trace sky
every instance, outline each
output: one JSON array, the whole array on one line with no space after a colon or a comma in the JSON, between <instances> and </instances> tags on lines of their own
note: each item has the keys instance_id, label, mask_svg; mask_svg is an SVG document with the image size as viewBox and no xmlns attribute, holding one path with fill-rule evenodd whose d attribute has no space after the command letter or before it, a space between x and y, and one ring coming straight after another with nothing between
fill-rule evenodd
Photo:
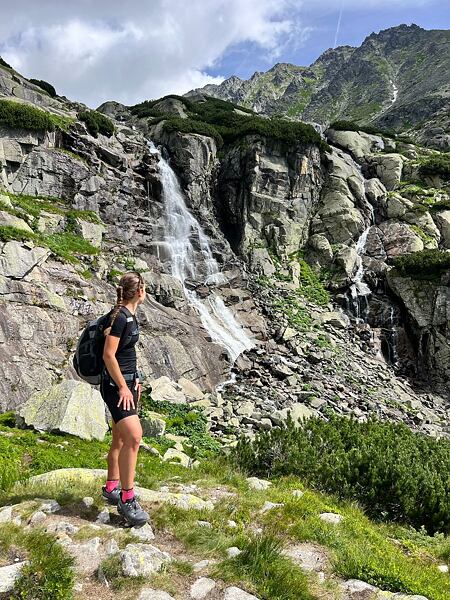
<instances>
[{"instance_id":1,"label":"sky","mask_svg":"<svg viewBox=\"0 0 450 600\"><path fill-rule=\"evenodd\" d=\"M308 67L322 52L337 45L359 46L368 34L404 23L414 23L426 29L448 29L450 25L450 0L130 0L78 0L72 3L65 0L0 0L0 56L26 77L46 80L55 86L58 93L82 102L93 108L108 100L115 100L130 105L172 93L180 94L209 83L219 83L233 74L246 79L256 71L266 71L278 62L289 62Z\"/></svg>"}]
</instances>

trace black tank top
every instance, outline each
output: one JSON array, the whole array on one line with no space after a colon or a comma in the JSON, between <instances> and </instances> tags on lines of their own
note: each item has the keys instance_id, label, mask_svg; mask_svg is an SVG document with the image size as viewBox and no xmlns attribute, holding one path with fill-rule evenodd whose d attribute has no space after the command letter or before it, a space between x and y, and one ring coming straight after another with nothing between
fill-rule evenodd
<instances>
[{"instance_id":1,"label":"black tank top","mask_svg":"<svg viewBox=\"0 0 450 600\"><path fill-rule=\"evenodd\" d=\"M139 331L137 319L126 307L121 307L120 311L116 317L108 335L111 335L120 338L119 345L115 355L122 373L134 373L137 368L136 351L135 346L139 338Z\"/></svg>"}]
</instances>

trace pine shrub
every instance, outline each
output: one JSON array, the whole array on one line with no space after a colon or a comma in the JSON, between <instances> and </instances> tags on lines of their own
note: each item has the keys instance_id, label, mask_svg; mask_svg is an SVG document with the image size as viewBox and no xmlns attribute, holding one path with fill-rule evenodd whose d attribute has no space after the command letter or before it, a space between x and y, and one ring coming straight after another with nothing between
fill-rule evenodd
<instances>
[{"instance_id":1,"label":"pine shrub","mask_svg":"<svg viewBox=\"0 0 450 600\"><path fill-rule=\"evenodd\" d=\"M57 95L56 91L53 85L43 80L31 79L29 79L30 82L39 87L49 94L52 97L56 97Z\"/></svg>"},{"instance_id":2,"label":"pine shrub","mask_svg":"<svg viewBox=\"0 0 450 600\"><path fill-rule=\"evenodd\" d=\"M441 153L443 154L438 154L429 158L422 163L419 168L419 173L421 177L434 176L436 175L447 181L450 180L450 153Z\"/></svg>"},{"instance_id":3,"label":"pine shrub","mask_svg":"<svg viewBox=\"0 0 450 600\"><path fill-rule=\"evenodd\" d=\"M249 474L265 477L294 475L300 477L311 486L326 492L334 494L339 498L357 500L372 518L393 520L408 523L418 528L423 525L429 532L450 532L450 441L443 439L435 439L420 433L413 432L403 423L383 422L371 418L363 424L352 418L331 416L329 422L318 418L311 418L296 425L289 419L285 425L257 435L253 441L242 437L231 456L234 463Z\"/></svg>"},{"instance_id":4,"label":"pine shrub","mask_svg":"<svg viewBox=\"0 0 450 600\"><path fill-rule=\"evenodd\" d=\"M78 114L78 118L85 123L87 128L89 132L93 137L97 137L99 133L105 135L109 137L114 134L115 130L114 126L111 120L100 112L87 110L88 111L82 111Z\"/></svg>"},{"instance_id":5,"label":"pine shrub","mask_svg":"<svg viewBox=\"0 0 450 600\"><path fill-rule=\"evenodd\" d=\"M437 279L446 270L450 269L450 252L446 252L438 249L428 249L400 256L393 259L393 264L396 270L400 275L409 276L418 279Z\"/></svg>"},{"instance_id":6,"label":"pine shrub","mask_svg":"<svg viewBox=\"0 0 450 600\"><path fill-rule=\"evenodd\" d=\"M67 129L71 119L58 116L26 104L8 100L0 100L0 126L15 128L42 131L52 131L56 129Z\"/></svg>"}]
</instances>

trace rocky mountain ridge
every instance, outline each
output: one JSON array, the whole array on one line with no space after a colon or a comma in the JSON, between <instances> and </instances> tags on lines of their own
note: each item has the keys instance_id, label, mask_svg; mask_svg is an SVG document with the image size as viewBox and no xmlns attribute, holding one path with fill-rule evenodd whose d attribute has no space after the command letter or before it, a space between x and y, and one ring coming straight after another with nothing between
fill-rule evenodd
<instances>
[{"instance_id":1,"label":"rocky mountain ridge","mask_svg":"<svg viewBox=\"0 0 450 600\"><path fill-rule=\"evenodd\" d=\"M140 309L141 338L137 358L151 383L166 375L179 391L182 379L195 383L206 395L202 402L216 434L231 442L242 427L250 434L262 427L272 427L292 406L299 414L343 412L365 419L370 412L400 420L433 435L448 435L449 342L448 337L449 291L446 270L431 282L391 275L390 298L382 290L393 257L429 248L444 251L450 247L447 209L438 202L449 202L446 182L436 175L412 191L422 161L439 153L380 136L333 130L328 131L329 153L301 140L292 145L263 135L247 135L241 141L218 148L212 136L166 129L167 119L136 118L128 108L110 102L100 109L114 119L115 134L92 136L77 115L84 107L60 98L50 99L17 73L0 67L2 97L72 119L66 130L36 134L2 125L0 140L3 185L1 225L17 227L14 239L3 237L0 259L2 288L1 317L2 410L18 407L36 390L42 390L67 377L76 378L70 363L74 343L84 320L106 311L114 300L113 284L120 272L134 267L142 271L149 290L148 300ZM229 377L230 360L223 348L213 340L170 269L164 246L167 216L158 155L149 149L148 139L164 147L181 182L188 207L202 227L225 282L206 283L202 277L185 282L203 302L216 293L253 339L256 349L238 359L234 369L236 380L217 393L214 387ZM386 360L390 350L399 353L404 374L417 379L417 339L421 339L419 362L434 385L415 390L407 380L401 381ZM72 231L96 248L91 255L75 250L76 262L64 259L55 241L69 243ZM187 121L188 110L181 100L171 99L166 108ZM308 264L329 272L324 280L334 298L327 297L323 282L312 277ZM196 240L193 251L200 264L204 247ZM414 301L418 293L428 297L428 305ZM349 348L357 359L349 361Z\"/></svg>"},{"instance_id":2,"label":"rocky mountain ridge","mask_svg":"<svg viewBox=\"0 0 450 600\"><path fill-rule=\"evenodd\" d=\"M359 47L343 46L327 50L308 68L285 63L277 64L266 72L255 72L248 81L232 76L220 84L209 84L188 94L203 93L239 104L266 115L280 114L286 117L317 123L327 128L333 121L342 119L407 133L417 141L442 150L450 149L449 124L449 98L450 32L446 30L426 30L414 24L394 27L369 35Z\"/></svg>"}]
</instances>

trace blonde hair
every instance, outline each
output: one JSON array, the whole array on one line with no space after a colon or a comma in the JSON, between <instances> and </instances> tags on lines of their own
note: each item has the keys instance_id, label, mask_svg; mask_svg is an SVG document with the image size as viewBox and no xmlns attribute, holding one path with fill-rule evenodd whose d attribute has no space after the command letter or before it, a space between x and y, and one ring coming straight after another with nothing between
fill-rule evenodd
<instances>
[{"instance_id":1,"label":"blonde hair","mask_svg":"<svg viewBox=\"0 0 450 600\"><path fill-rule=\"evenodd\" d=\"M145 284L142 276L139 272L131 271L124 274L121 278L117 287L117 300L112 313L110 327L113 324L121 308L125 303L127 301L132 300L139 289L143 289Z\"/></svg>"}]
</instances>

